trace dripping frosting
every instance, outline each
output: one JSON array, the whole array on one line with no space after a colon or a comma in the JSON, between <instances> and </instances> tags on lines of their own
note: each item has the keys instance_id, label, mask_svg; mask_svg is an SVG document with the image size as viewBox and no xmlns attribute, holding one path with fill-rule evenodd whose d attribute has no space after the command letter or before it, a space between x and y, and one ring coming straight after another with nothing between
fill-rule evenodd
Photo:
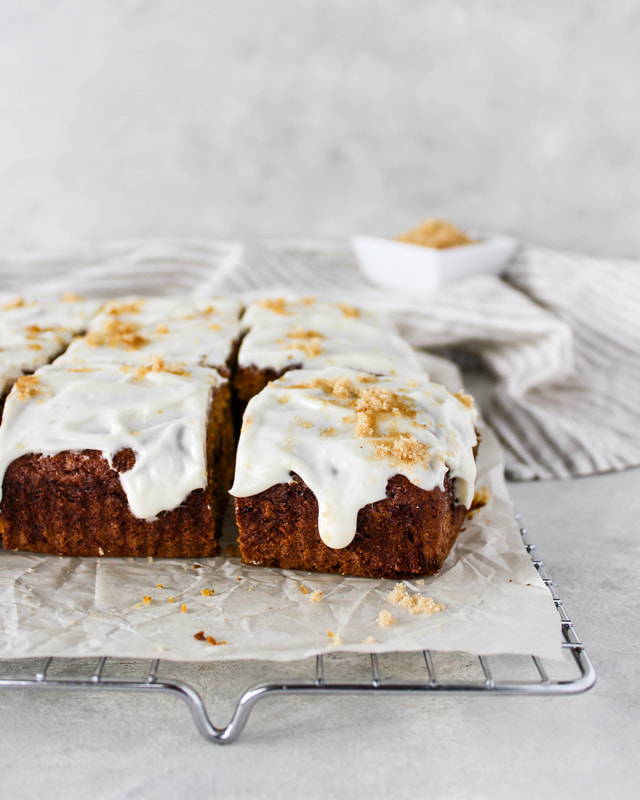
<instances>
[{"instance_id":1,"label":"dripping frosting","mask_svg":"<svg viewBox=\"0 0 640 800\"><path fill-rule=\"evenodd\" d=\"M230 493L237 497L252 496L279 484L293 482L292 474L298 475L315 495L319 507L318 530L323 543L337 549L349 546L355 534L358 512L364 505L385 499L388 479L399 473L423 490L444 489L446 475L452 481L457 500L469 509L472 502L476 471L473 451L476 441L477 412L467 396L456 397L441 385L422 380L375 376L344 368L320 370L293 370L270 384L250 401L246 410L237 453L235 480Z\"/></svg>"}]
</instances>

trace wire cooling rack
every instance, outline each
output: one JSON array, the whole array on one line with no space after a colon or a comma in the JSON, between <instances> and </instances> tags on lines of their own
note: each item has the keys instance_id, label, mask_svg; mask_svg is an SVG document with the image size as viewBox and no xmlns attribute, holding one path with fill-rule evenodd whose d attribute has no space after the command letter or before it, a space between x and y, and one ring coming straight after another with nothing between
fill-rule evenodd
<instances>
[{"instance_id":1,"label":"wire cooling rack","mask_svg":"<svg viewBox=\"0 0 640 800\"><path fill-rule=\"evenodd\" d=\"M525 529L520 528L523 543L542 579L550 590L561 621L564 661L546 661L535 656L471 656L467 654L431 652L358 655L335 653L287 665L259 663L259 675L270 669L279 676L258 682L242 691L227 725L219 728L212 724L203 695L215 684L217 693L232 692L233 662L197 666L196 675L202 685L200 690L178 676L182 670L191 678L195 667L167 662L109 658L91 659L54 658L0 661L0 689L57 690L168 693L181 697L185 701L202 736L212 743L227 744L238 738L258 701L266 697L296 695L317 697L350 694L454 693L461 692L518 695L569 695L584 692L595 684L597 673ZM214 671L222 667L228 686L223 686Z\"/></svg>"}]
</instances>

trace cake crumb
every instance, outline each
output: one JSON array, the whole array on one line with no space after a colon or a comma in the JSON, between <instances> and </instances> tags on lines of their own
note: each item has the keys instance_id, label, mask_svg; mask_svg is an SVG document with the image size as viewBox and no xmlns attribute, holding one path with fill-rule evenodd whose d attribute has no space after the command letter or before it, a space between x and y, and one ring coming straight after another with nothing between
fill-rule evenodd
<instances>
[{"instance_id":1,"label":"cake crumb","mask_svg":"<svg viewBox=\"0 0 640 800\"><path fill-rule=\"evenodd\" d=\"M301 592L306 595L310 593L309 592L307 588L302 584L300 584L300 588L299 586Z\"/></svg>"},{"instance_id":2,"label":"cake crumb","mask_svg":"<svg viewBox=\"0 0 640 800\"><path fill-rule=\"evenodd\" d=\"M386 609L382 609L379 613L377 618L377 622L380 627L387 627L393 624L397 621L395 617Z\"/></svg>"},{"instance_id":3,"label":"cake crumb","mask_svg":"<svg viewBox=\"0 0 640 800\"><path fill-rule=\"evenodd\" d=\"M186 613L187 611L187 607L186 603L182 603L181 608L181 613Z\"/></svg>"},{"instance_id":4,"label":"cake crumb","mask_svg":"<svg viewBox=\"0 0 640 800\"><path fill-rule=\"evenodd\" d=\"M194 639L201 641L204 641L206 637L203 630L201 630L194 634Z\"/></svg>"},{"instance_id":5,"label":"cake crumb","mask_svg":"<svg viewBox=\"0 0 640 800\"><path fill-rule=\"evenodd\" d=\"M157 586L158 589L164 589L164 587L162 583L158 583Z\"/></svg>"},{"instance_id":6,"label":"cake crumb","mask_svg":"<svg viewBox=\"0 0 640 800\"><path fill-rule=\"evenodd\" d=\"M153 556L147 556L147 559L148 563L153 563Z\"/></svg>"},{"instance_id":7,"label":"cake crumb","mask_svg":"<svg viewBox=\"0 0 640 800\"><path fill-rule=\"evenodd\" d=\"M467 513L467 517L471 518L482 508L487 505L490 499L490 489L485 485L475 491L471 505Z\"/></svg>"},{"instance_id":8,"label":"cake crumb","mask_svg":"<svg viewBox=\"0 0 640 800\"><path fill-rule=\"evenodd\" d=\"M416 584L421 586L424 585L425 585L425 579L423 578L421 579L416 580Z\"/></svg>"},{"instance_id":9,"label":"cake crumb","mask_svg":"<svg viewBox=\"0 0 640 800\"><path fill-rule=\"evenodd\" d=\"M144 605L149 605L152 601L152 597L150 596L145 596L144 595L143 600Z\"/></svg>"},{"instance_id":10,"label":"cake crumb","mask_svg":"<svg viewBox=\"0 0 640 800\"><path fill-rule=\"evenodd\" d=\"M98 553L100 557L102 557L106 554L105 553L102 547L99 546L98 549Z\"/></svg>"},{"instance_id":11,"label":"cake crumb","mask_svg":"<svg viewBox=\"0 0 640 800\"><path fill-rule=\"evenodd\" d=\"M308 600L312 603L318 603L322 601L323 593L322 591L318 590L314 590L310 595Z\"/></svg>"},{"instance_id":12,"label":"cake crumb","mask_svg":"<svg viewBox=\"0 0 640 800\"><path fill-rule=\"evenodd\" d=\"M361 644L377 644L377 641L373 636L369 635L366 638L361 641Z\"/></svg>"},{"instance_id":13,"label":"cake crumb","mask_svg":"<svg viewBox=\"0 0 640 800\"><path fill-rule=\"evenodd\" d=\"M403 583L397 583L393 590L388 593L388 599L393 603L408 611L411 614L423 614L428 615L437 613L445 609L445 606L436 602L432 598L417 594L410 595L407 591L407 586Z\"/></svg>"},{"instance_id":14,"label":"cake crumb","mask_svg":"<svg viewBox=\"0 0 640 800\"><path fill-rule=\"evenodd\" d=\"M332 631L328 631L328 636L331 640L331 644L335 646L339 646L343 644L343 640L339 633L335 633L335 635Z\"/></svg>"},{"instance_id":15,"label":"cake crumb","mask_svg":"<svg viewBox=\"0 0 640 800\"><path fill-rule=\"evenodd\" d=\"M197 563L195 563L192 565L192 569L197 569L201 568L201 564Z\"/></svg>"},{"instance_id":16,"label":"cake crumb","mask_svg":"<svg viewBox=\"0 0 640 800\"><path fill-rule=\"evenodd\" d=\"M24 375L17 379L14 385L14 393L22 400L37 396L41 392L40 380L37 375Z\"/></svg>"},{"instance_id":17,"label":"cake crumb","mask_svg":"<svg viewBox=\"0 0 640 800\"><path fill-rule=\"evenodd\" d=\"M215 590L206 588L201 589L201 595L206 596L206 597L213 596L215 592Z\"/></svg>"},{"instance_id":18,"label":"cake crumb","mask_svg":"<svg viewBox=\"0 0 640 800\"><path fill-rule=\"evenodd\" d=\"M207 636L206 639L207 643L214 646L225 645L227 644L227 641L217 641L214 637L210 636Z\"/></svg>"},{"instance_id":19,"label":"cake crumb","mask_svg":"<svg viewBox=\"0 0 640 800\"><path fill-rule=\"evenodd\" d=\"M240 576L236 576L236 580L238 581L242 581L244 579Z\"/></svg>"}]
</instances>

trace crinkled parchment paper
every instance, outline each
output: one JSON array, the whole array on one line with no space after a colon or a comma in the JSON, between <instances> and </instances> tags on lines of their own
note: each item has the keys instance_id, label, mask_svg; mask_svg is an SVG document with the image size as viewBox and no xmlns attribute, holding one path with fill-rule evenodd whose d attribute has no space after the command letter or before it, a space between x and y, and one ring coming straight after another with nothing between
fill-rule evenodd
<instances>
[{"instance_id":1,"label":"crinkled parchment paper","mask_svg":"<svg viewBox=\"0 0 640 800\"><path fill-rule=\"evenodd\" d=\"M338 650L373 652L429 649L484 654L509 653L561 658L561 625L551 597L522 545L504 480L501 450L492 432L483 426L477 487L487 487L488 503L467 521L441 573L421 581L406 581L407 591L428 596L445 605L445 610L431 616L415 615L391 603L388 597L396 582L242 566L238 558L184 559L117 559L69 558L0 551L0 658L36 656L115 656L197 661L244 659L290 660ZM113 294L123 293L119 283L105 280L117 271L107 257L91 252L92 268L85 268L80 254L74 263L74 273L52 279L46 289L87 289L78 276L94 282L103 277ZM460 387L456 369L439 359L428 359L429 374L455 391ZM40 280L61 266L59 260L29 263ZM138 271L132 290L153 293L153 284ZM391 612L397 622L381 628L376 621L383 608ZM236 530L231 512L227 515L225 542L234 542ZM213 645L193 637L200 631L226 644ZM148 260L157 274L158 256L154 250ZM321 602L310 602L314 590L322 591ZM121 267L123 257L119 250L113 256ZM221 259L221 271L230 269ZM201 290L211 290L205 280Z\"/></svg>"}]
</instances>

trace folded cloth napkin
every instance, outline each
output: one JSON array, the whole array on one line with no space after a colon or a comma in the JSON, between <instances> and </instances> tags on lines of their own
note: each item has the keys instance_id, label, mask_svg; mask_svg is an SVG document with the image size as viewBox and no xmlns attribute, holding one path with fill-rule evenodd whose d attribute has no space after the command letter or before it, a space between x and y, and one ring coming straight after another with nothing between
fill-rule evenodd
<instances>
[{"instance_id":1,"label":"folded cloth napkin","mask_svg":"<svg viewBox=\"0 0 640 800\"><path fill-rule=\"evenodd\" d=\"M479 357L497 379L487 416L503 442L509 476L517 479L564 478L640 465L640 414L637 399L640 395L640 263L589 258L523 244L503 280L483 275L429 294L393 292L373 287L362 275L345 243L307 240L275 240L240 243L192 240L171 242L125 243L0 259L0 292L7 296L18 292L41 298L69 290L90 296L114 296L130 293L241 294L248 297L269 293L312 294L388 312L412 344L423 349L459 346Z\"/></svg>"}]
</instances>

